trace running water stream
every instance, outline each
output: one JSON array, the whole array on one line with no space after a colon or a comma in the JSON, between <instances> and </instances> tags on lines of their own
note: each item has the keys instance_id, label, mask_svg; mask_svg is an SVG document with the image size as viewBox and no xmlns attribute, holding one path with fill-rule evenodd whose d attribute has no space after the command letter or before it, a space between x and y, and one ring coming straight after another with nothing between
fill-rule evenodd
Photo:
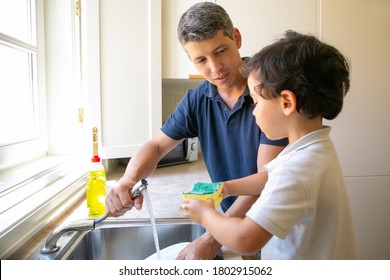
<instances>
[{"instance_id":1,"label":"running water stream","mask_svg":"<svg viewBox=\"0 0 390 280\"><path fill-rule=\"evenodd\" d=\"M154 241L156 249L157 257L158 260L162 259L161 258L160 248L159 243L155 218L151 202L147 189L146 188L142 190L142 193L146 202L149 214L153 232Z\"/></svg>"}]
</instances>

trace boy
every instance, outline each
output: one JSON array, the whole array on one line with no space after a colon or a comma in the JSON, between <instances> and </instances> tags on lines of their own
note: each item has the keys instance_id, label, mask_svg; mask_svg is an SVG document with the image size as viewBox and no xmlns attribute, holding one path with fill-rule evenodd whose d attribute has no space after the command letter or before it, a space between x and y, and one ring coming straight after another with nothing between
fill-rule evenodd
<instances>
[{"instance_id":1,"label":"boy","mask_svg":"<svg viewBox=\"0 0 390 280\"><path fill-rule=\"evenodd\" d=\"M248 76L248 84L251 95L256 105L253 114L258 125L270 140L288 137L289 145L278 156L264 167L268 174L268 180L264 188L260 184L257 188L241 186L234 182L224 182L222 196L262 194L243 218L231 218L222 216L214 209L211 201L185 200L182 206L188 217L206 228L218 242L242 254L251 254L261 249L262 259L356 259L356 250L354 228L347 194L339 161L333 144L329 136L330 128L322 124L323 119L334 119L342 109L343 99L349 88L349 64L340 52L333 47L323 43L314 37L288 31L283 38L271 45L264 48L246 63L243 69L244 76Z\"/></svg>"}]
</instances>

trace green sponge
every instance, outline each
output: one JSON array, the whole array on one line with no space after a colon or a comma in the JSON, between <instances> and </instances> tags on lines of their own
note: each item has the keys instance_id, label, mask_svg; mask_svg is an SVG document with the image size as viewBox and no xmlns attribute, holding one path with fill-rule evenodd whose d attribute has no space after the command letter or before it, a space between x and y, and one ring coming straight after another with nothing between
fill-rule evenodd
<instances>
[{"instance_id":1,"label":"green sponge","mask_svg":"<svg viewBox=\"0 0 390 280\"><path fill-rule=\"evenodd\" d=\"M214 202L214 206L216 207L221 203L222 199L220 195L222 190L222 186L220 182L216 183L195 182L191 190L186 192L183 192L183 197L184 199L188 198L192 198L201 200L205 200L212 199Z\"/></svg>"}]
</instances>

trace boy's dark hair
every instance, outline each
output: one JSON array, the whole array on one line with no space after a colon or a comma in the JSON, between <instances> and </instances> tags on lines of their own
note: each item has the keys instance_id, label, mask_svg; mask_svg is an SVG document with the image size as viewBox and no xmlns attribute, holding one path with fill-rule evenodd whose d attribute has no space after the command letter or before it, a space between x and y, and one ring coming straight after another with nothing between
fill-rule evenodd
<instances>
[{"instance_id":1,"label":"boy's dark hair","mask_svg":"<svg viewBox=\"0 0 390 280\"><path fill-rule=\"evenodd\" d=\"M234 26L227 12L219 5L209 2L203 2L201 3L197 3L190 7L181 17L178 26L177 33L179 41L182 45L190 41L201 41L209 39L213 37L218 30L223 30L225 36L233 38L233 32Z\"/></svg>"},{"instance_id":2,"label":"boy's dark hair","mask_svg":"<svg viewBox=\"0 0 390 280\"><path fill-rule=\"evenodd\" d=\"M242 69L242 73L246 77L252 74L260 83L256 89L256 93L267 99L278 97L283 90L291 90L296 96L298 112L306 115L310 118L321 116L326 119L334 119L341 111L343 104L343 99L350 87L349 71L349 63L337 49L320 41L313 36L305 35L292 31L287 31L283 38L264 48L245 63Z\"/></svg>"}]
</instances>

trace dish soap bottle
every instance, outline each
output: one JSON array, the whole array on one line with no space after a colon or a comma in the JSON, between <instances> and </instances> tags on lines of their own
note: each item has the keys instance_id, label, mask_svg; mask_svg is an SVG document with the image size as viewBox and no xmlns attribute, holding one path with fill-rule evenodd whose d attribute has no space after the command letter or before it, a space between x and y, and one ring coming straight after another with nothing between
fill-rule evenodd
<instances>
[{"instance_id":1,"label":"dish soap bottle","mask_svg":"<svg viewBox=\"0 0 390 280\"><path fill-rule=\"evenodd\" d=\"M88 212L88 216L92 218L96 218L102 216L106 214L105 204L106 188L106 176L104 167L99 158L98 153L98 136L97 129L95 126L93 129L93 156L91 160L92 161L89 169L86 184L86 196Z\"/></svg>"}]
</instances>

